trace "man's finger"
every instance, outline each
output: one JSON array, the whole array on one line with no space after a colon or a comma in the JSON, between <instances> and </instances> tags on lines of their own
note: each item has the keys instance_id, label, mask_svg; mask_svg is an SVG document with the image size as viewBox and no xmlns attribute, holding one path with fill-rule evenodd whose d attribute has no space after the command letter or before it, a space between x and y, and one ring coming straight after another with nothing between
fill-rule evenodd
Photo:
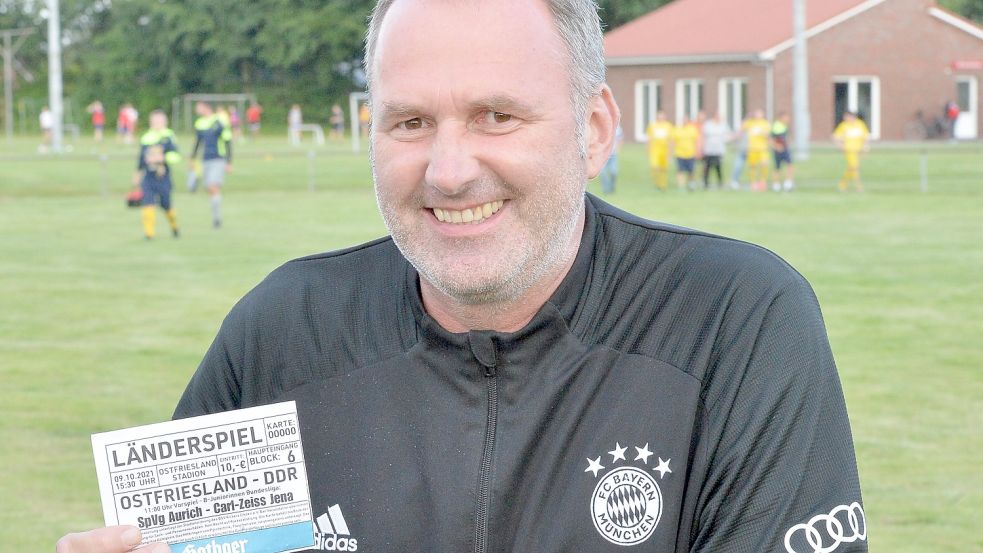
<instances>
[{"instance_id":1,"label":"man's finger","mask_svg":"<svg viewBox=\"0 0 983 553\"><path fill-rule=\"evenodd\" d=\"M84 532L68 534L60 539L56 546L56 553L121 553L128 552L140 543L142 533L134 526L113 526Z\"/></svg>"}]
</instances>

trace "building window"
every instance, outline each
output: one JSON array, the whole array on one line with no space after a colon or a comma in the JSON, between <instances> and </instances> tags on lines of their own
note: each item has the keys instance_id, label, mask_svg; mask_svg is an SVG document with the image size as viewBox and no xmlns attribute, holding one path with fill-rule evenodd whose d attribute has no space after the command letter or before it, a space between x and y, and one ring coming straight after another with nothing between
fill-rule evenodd
<instances>
[{"instance_id":1,"label":"building window","mask_svg":"<svg viewBox=\"0 0 983 553\"><path fill-rule=\"evenodd\" d=\"M634 126L635 140L641 142L647 141L646 132L648 124L656 119L657 112L661 110L661 91L660 82L656 80L641 80L635 82L635 122Z\"/></svg>"},{"instance_id":2,"label":"building window","mask_svg":"<svg viewBox=\"0 0 983 553\"><path fill-rule=\"evenodd\" d=\"M872 138L876 139L880 137L880 94L879 79L875 77L835 77L834 82L834 128L842 119L845 111L851 111L855 113L867 124Z\"/></svg>"},{"instance_id":3,"label":"building window","mask_svg":"<svg viewBox=\"0 0 983 553\"><path fill-rule=\"evenodd\" d=\"M739 129L747 112L747 80L742 78L727 78L721 79L718 83L718 111L722 120L733 130Z\"/></svg>"},{"instance_id":4,"label":"building window","mask_svg":"<svg viewBox=\"0 0 983 553\"><path fill-rule=\"evenodd\" d=\"M697 114L704 109L703 98L703 81L695 79L676 80L676 100L675 104L676 112L676 125L681 124L684 118L692 120L696 118Z\"/></svg>"}]
</instances>

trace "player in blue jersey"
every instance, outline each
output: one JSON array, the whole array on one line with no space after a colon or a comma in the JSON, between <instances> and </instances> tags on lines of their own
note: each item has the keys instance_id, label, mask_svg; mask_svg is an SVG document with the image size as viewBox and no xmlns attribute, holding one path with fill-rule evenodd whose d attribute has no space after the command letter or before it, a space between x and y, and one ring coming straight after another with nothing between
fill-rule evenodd
<instances>
[{"instance_id":1,"label":"player in blue jersey","mask_svg":"<svg viewBox=\"0 0 983 553\"><path fill-rule=\"evenodd\" d=\"M150 113L150 128L141 138L141 146L137 172L133 178L133 186L140 186L143 194L141 215L145 238L150 241L155 235L155 205L159 204L164 211L169 222L173 235L176 239L179 235L175 211L171 204L171 195L172 183L170 166L179 162L181 157L177 150L173 131L167 127L167 117L163 111L157 110Z\"/></svg>"},{"instance_id":2,"label":"player in blue jersey","mask_svg":"<svg viewBox=\"0 0 983 553\"><path fill-rule=\"evenodd\" d=\"M193 167L196 162L199 148L203 149L202 178L209 193L214 228L219 228L221 224L221 187L224 182L226 173L231 170L231 157L232 153L231 142L232 136L230 123L227 118L216 113L213 106L205 102L197 102L196 107L196 113L199 117L195 120L196 142L191 157Z\"/></svg>"}]
</instances>

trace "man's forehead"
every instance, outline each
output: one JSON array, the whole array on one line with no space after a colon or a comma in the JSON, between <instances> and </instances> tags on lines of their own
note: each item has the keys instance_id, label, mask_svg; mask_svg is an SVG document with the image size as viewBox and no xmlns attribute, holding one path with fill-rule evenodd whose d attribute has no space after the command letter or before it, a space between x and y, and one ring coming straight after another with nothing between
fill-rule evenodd
<instances>
[{"instance_id":1,"label":"man's forehead","mask_svg":"<svg viewBox=\"0 0 983 553\"><path fill-rule=\"evenodd\" d=\"M527 49L527 59L549 55L563 55L563 45L556 31L551 12L544 0L396 0L388 9L381 23L374 63L388 57L399 57L454 48L486 59L497 59L502 62L517 61L516 51L507 47L521 42Z\"/></svg>"}]
</instances>

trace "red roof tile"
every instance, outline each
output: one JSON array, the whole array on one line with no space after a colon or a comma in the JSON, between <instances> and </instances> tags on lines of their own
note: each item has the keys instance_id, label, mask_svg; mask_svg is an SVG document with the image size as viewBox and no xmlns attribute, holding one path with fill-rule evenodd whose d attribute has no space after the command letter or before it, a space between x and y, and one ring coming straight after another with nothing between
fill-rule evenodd
<instances>
[{"instance_id":1,"label":"red roof tile","mask_svg":"<svg viewBox=\"0 0 983 553\"><path fill-rule=\"evenodd\" d=\"M763 52L793 37L792 0L677 0L605 34L605 50L607 58L751 54ZM820 24L844 12L873 0L808 0L807 5L807 29Z\"/></svg>"}]
</instances>

